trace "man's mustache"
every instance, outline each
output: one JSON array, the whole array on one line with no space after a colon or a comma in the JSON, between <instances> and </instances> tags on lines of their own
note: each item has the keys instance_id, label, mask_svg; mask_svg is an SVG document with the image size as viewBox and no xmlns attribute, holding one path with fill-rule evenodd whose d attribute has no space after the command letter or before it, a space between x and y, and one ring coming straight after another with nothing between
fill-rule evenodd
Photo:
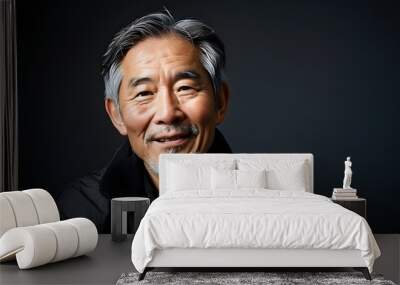
<instances>
[{"instance_id":1,"label":"man's mustache","mask_svg":"<svg viewBox=\"0 0 400 285\"><path fill-rule=\"evenodd\" d=\"M197 136L199 132L199 128L194 124L190 124L180 123L179 124L163 125L157 125L152 128L152 129L147 131L144 138L144 143L148 143L152 141L158 136L162 134L173 132L184 133L184 134L190 136L188 137Z\"/></svg>"}]
</instances>

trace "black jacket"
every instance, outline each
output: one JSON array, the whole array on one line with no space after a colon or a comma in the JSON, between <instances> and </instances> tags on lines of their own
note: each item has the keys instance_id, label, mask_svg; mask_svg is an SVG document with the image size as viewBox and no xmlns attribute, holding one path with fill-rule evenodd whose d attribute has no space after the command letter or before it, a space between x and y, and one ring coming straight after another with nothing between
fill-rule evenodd
<instances>
[{"instance_id":1,"label":"black jacket","mask_svg":"<svg viewBox=\"0 0 400 285\"><path fill-rule=\"evenodd\" d=\"M110 233L110 199L116 197L125 197L129 196L144 197L149 197L151 201L158 197L158 190L153 183L144 166L143 162L136 154L132 152L128 139L127 139L116 152L111 160L103 169L94 172L71 183L64 187L56 198L56 202L62 219L67 219L77 217L84 217L89 219L94 222L97 228L100 233ZM214 140L208 152L209 153L232 153L231 149L218 129L216 129Z\"/></svg>"}]
</instances>

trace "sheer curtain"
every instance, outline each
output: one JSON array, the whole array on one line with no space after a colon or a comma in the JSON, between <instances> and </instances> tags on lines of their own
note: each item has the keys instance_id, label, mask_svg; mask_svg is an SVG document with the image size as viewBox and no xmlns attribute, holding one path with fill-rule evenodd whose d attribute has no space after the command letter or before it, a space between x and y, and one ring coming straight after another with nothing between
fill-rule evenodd
<instances>
[{"instance_id":1,"label":"sheer curtain","mask_svg":"<svg viewBox=\"0 0 400 285\"><path fill-rule=\"evenodd\" d=\"M0 150L0 192L5 191L18 190L18 122L17 118L18 112L17 99L17 63L16 22L16 9L15 0L0 0L0 127L1 131Z\"/></svg>"}]
</instances>

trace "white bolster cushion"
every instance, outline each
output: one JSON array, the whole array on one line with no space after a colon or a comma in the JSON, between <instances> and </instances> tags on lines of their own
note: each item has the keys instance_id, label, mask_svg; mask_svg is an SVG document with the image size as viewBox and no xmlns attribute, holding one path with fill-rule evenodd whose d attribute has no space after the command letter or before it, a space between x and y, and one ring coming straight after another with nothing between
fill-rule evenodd
<instances>
[{"instance_id":1,"label":"white bolster cushion","mask_svg":"<svg viewBox=\"0 0 400 285\"><path fill-rule=\"evenodd\" d=\"M90 220L83 218L75 218L68 220L25 227L19 227L8 230L0 239L0 261L10 260L16 257L18 265L20 269L27 269L81 255L85 254L95 249L98 241L98 235L96 227Z\"/></svg>"},{"instance_id":2,"label":"white bolster cushion","mask_svg":"<svg viewBox=\"0 0 400 285\"><path fill-rule=\"evenodd\" d=\"M55 239L57 243L57 247L56 250L55 255L51 261L55 262L73 257L77 251L78 247L79 238L78 233L75 229L71 228L71 224L63 222L57 222L53 223L44 224L43 226L49 228L53 235L55 235Z\"/></svg>"},{"instance_id":3,"label":"white bolster cushion","mask_svg":"<svg viewBox=\"0 0 400 285\"><path fill-rule=\"evenodd\" d=\"M88 219L84 218L75 218L67 220L64 221L73 225L78 233L78 246L76 251L73 257L77 257L78 256L83 255L95 249L97 245L98 239L98 234L97 229L93 222Z\"/></svg>"},{"instance_id":4,"label":"white bolster cushion","mask_svg":"<svg viewBox=\"0 0 400 285\"><path fill-rule=\"evenodd\" d=\"M14 218L16 222L17 227L31 226L39 223L37 214L32 200L29 195L21 191L12 191L8 192L2 192L1 195L8 200L12 209Z\"/></svg>"},{"instance_id":5,"label":"white bolster cushion","mask_svg":"<svg viewBox=\"0 0 400 285\"><path fill-rule=\"evenodd\" d=\"M55 202L51 195L46 191L42 189L28 189L30 190L4 192L0 193L0 237L8 230L17 227L31 226L44 223L59 221L60 219L59 213Z\"/></svg>"},{"instance_id":6,"label":"white bolster cushion","mask_svg":"<svg viewBox=\"0 0 400 285\"><path fill-rule=\"evenodd\" d=\"M17 227L15 217L10 203L8 199L0 194L0 237L7 231L10 229Z\"/></svg>"},{"instance_id":7,"label":"white bolster cushion","mask_svg":"<svg viewBox=\"0 0 400 285\"><path fill-rule=\"evenodd\" d=\"M32 189L21 191L24 193L28 194L32 200L36 210L37 216L38 214L39 224L54 222L60 220L58 209L54 200L52 196L46 191L38 188L39 189Z\"/></svg>"}]
</instances>

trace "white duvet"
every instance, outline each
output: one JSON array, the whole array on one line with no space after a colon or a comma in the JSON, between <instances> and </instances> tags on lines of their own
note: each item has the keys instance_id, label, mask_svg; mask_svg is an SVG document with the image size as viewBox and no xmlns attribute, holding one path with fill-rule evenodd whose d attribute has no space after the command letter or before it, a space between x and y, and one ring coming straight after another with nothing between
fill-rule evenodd
<instances>
[{"instance_id":1,"label":"white duvet","mask_svg":"<svg viewBox=\"0 0 400 285\"><path fill-rule=\"evenodd\" d=\"M334 203L326 197L305 192L249 189L238 191L228 192L220 192L218 197L204 193L199 195L198 191L190 191L166 193L152 202L135 235L132 245L132 261L136 269L141 273L152 259L154 250L168 248L256 248L349 249L359 249L371 273L374 261L380 255L380 251L372 234L370 227L364 218Z\"/></svg>"}]
</instances>

